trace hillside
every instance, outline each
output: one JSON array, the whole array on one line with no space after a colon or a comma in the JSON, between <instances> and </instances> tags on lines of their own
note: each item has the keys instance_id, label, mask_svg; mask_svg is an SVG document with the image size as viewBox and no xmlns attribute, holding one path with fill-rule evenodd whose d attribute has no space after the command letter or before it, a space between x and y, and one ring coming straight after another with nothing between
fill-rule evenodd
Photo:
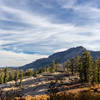
<instances>
[{"instance_id":1,"label":"hillside","mask_svg":"<svg viewBox=\"0 0 100 100\"><path fill-rule=\"evenodd\" d=\"M53 60L57 63L63 63L69 59L71 59L73 57L79 56L83 53L82 52L86 51L87 49L81 46L75 48L71 48L65 51L61 52L53 53L55 54L51 55L47 58L45 58L39 59L29 64L27 64L19 68L25 70L31 68L35 68L33 69L37 68L42 67L49 65L51 65L51 64ZM93 51L87 50L89 51L90 51L91 55L93 58L94 59L99 58L100 56L100 51Z\"/></svg>"},{"instance_id":2,"label":"hillside","mask_svg":"<svg viewBox=\"0 0 100 100\"><path fill-rule=\"evenodd\" d=\"M51 81L59 80L60 81L64 84L67 84L69 87L72 86L72 83L76 82L77 84L78 78L77 76L72 76L71 74L69 78L69 74L63 73L42 73L41 75L37 75L37 77L29 77L28 79L28 77L24 79L23 80L22 86L23 86L22 88L16 87L15 82L16 81L11 81L7 83L1 84L0 87L0 97L2 97L6 95L7 92L7 97L9 97L13 95L14 93L14 91L16 91L16 95L20 96L24 96L31 95L29 96L43 95L48 94L48 92ZM55 84L59 84L59 91L64 91L64 89L66 90L68 89L67 85L66 88L64 88L62 87L66 85L63 85L61 88L61 83L57 83ZM18 81L17 84L19 81L18 79ZM77 78L77 82L76 80ZM60 80L61 79L63 80Z\"/></svg>"}]
</instances>

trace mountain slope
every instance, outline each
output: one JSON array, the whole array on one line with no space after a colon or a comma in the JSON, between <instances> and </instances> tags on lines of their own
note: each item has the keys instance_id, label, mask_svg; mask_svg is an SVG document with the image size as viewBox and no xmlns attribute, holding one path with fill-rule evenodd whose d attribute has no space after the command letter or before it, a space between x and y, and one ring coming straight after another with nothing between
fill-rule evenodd
<instances>
[{"instance_id":1,"label":"mountain slope","mask_svg":"<svg viewBox=\"0 0 100 100\"><path fill-rule=\"evenodd\" d=\"M71 59L73 57L80 56L82 53L83 52L87 50L83 47L81 45L80 47L72 48L65 51L56 53L52 55L47 58L44 58L36 60L36 61L29 64L25 65L19 68L25 70L31 68L36 68L43 67L47 65L50 65L51 64L53 60L57 63L63 63L69 59ZM93 59L95 59L99 57L100 57L100 51L90 51L91 55L92 55Z\"/></svg>"}]
</instances>

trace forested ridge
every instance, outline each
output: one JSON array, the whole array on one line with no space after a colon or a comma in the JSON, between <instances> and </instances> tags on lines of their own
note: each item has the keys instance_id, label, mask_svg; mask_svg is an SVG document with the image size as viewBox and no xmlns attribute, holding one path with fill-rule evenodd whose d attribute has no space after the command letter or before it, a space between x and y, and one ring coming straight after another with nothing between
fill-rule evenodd
<instances>
[{"instance_id":1,"label":"forested ridge","mask_svg":"<svg viewBox=\"0 0 100 100\"><path fill-rule=\"evenodd\" d=\"M1 88L5 88L1 86L12 81L14 81L14 82L13 86L17 88L18 88L18 90L14 90L13 94L12 92L9 95L9 90L8 92L5 92L6 96L1 90L1 97L4 96L8 98L10 97L10 95L15 95L15 97L21 96L25 95L22 93L24 93L23 91L25 87L26 86L24 85L29 83L25 83L25 79L26 81L28 77L29 78L33 77L34 79L34 81L32 82L31 80L31 83L37 82L40 81L42 85L44 79L48 88L46 92L46 95L48 95L50 100L58 100L58 98L60 98L59 100L65 96L65 98L77 98L77 99L74 100L81 100L77 97L71 96L72 94L67 93L63 94L62 89L64 92L64 87L68 86L67 87L66 89L70 91L70 90L74 91L72 89L76 88L76 90L82 88L88 88L86 89L87 93L83 96L89 96L89 92L91 95L91 97L96 98L100 98L99 95L95 96L94 96L95 94L92 95L90 92L91 89L95 92L92 93L98 92L96 93L99 93L100 76L100 58L98 58L94 60L91 55L89 51L84 51L86 52L82 52L81 56L73 57L62 64L58 63L57 63L53 60L51 65L46 65L48 66L41 67L37 69L27 69L26 71L17 69L18 70L13 70L8 68L8 67L0 69L0 80ZM81 98L83 95L83 93L79 93L79 95L77 95ZM57 93L62 92L62 96L60 97L58 96L61 96ZM62 82L65 81L66 81L65 77L66 78L67 78L67 83ZM41 74L43 77L42 81L41 80ZM60 73L58 74L56 76L56 73ZM96 88L94 88L95 84L96 86ZM99 99L95 99L93 100L97 100ZM33 92L35 88L36 89L35 87L33 90ZM72 99L67 99L69 100L71 100ZM45 85L43 85L43 86L47 86ZM28 91L30 91L29 88ZM40 79L38 79L39 77ZM38 83L34 83L36 84ZM90 87L94 87L92 88ZM3 98L1 99L3 100ZM22 99L24 100L24 98ZM26 100L28 100L27 98ZM53 77L55 78L52 78ZM69 80L71 81L68 81ZM19 92L20 91L22 92ZM53 99L54 98L56 99Z\"/></svg>"},{"instance_id":2,"label":"forested ridge","mask_svg":"<svg viewBox=\"0 0 100 100\"><path fill-rule=\"evenodd\" d=\"M100 57L100 51L94 51L88 50L85 48L81 46L77 47L71 48L70 49L60 52L55 53L51 55L47 58L42 58L37 60L33 62L20 67L18 68L21 69L26 70L30 68L37 69L41 67L45 67L45 66L53 64L52 63L52 61L55 61L55 63L60 63L61 64L67 61L68 59L69 61L72 57L76 58L77 56L81 56L82 54L82 52L89 51L93 59L94 60Z\"/></svg>"}]
</instances>

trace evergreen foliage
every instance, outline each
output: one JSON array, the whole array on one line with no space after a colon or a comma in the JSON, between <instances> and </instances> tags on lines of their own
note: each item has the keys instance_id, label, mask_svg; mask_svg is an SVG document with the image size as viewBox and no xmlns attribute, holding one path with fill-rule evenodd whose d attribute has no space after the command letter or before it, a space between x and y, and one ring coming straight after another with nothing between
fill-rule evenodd
<instances>
[{"instance_id":1,"label":"evergreen foliage","mask_svg":"<svg viewBox=\"0 0 100 100\"><path fill-rule=\"evenodd\" d=\"M52 61L52 63L51 72L55 72L56 70L56 66L55 61Z\"/></svg>"},{"instance_id":2,"label":"evergreen foliage","mask_svg":"<svg viewBox=\"0 0 100 100\"><path fill-rule=\"evenodd\" d=\"M23 70L21 70L20 73L20 86L22 89L22 85L23 77Z\"/></svg>"},{"instance_id":3,"label":"evergreen foliage","mask_svg":"<svg viewBox=\"0 0 100 100\"><path fill-rule=\"evenodd\" d=\"M3 84L4 82L4 73L2 72L0 72L0 84Z\"/></svg>"},{"instance_id":4,"label":"evergreen foliage","mask_svg":"<svg viewBox=\"0 0 100 100\"><path fill-rule=\"evenodd\" d=\"M9 76L8 67L6 67L4 71L4 75L5 73L4 77L4 81L5 83L8 82Z\"/></svg>"},{"instance_id":5,"label":"evergreen foliage","mask_svg":"<svg viewBox=\"0 0 100 100\"><path fill-rule=\"evenodd\" d=\"M75 58L73 56L71 60L70 59L71 65L70 63L70 68L72 75L74 74L75 66Z\"/></svg>"},{"instance_id":6,"label":"evergreen foliage","mask_svg":"<svg viewBox=\"0 0 100 100\"><path fill-rule=\"evenodd\" d=\"M53 73L59 71L57 70L61 70L60 65L63 65L63 69L65 73L66 72L70 74L70 72L73 76L74 74L79 76L80 78L80 82L87 83L91 84L100 83L100 58L95 60L93 60L91 54L90 56L90 52L86 51L84 52L83 52L81 56L77 56L77 58L72 57L72 59L71 60L67 60L64 64L55 64L55 60L54 62L53 60L51 66L48 66L42 67L39 69L28 69L28 70L24 72L19 70L10 70L9 68L9 71L7 66L5 69L0 69L0 84L5 83L9 81L15 80L15 82L16 84L19 78L20 80L19 84L20 86L21 87L22 87L22 83L23 77L28 77L26 76L30 77L33 76L37 76L37 74L40 74L44 72L51 72Z\"/></svg>"}]
</instances>

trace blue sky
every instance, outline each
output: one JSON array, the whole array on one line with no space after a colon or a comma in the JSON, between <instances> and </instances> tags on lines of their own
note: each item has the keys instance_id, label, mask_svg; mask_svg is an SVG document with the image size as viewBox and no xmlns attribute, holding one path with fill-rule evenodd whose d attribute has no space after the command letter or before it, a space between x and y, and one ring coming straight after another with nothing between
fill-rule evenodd
<instances>
[{"instance_id":1,"label":"blue sky","mask_svg":"<svg viewBox=\"0 0 100 100\"><path fill-rule=\"evenodd\" d=\"M0 66L20 66L31 62L39 58L46 57L49 55L53 54L54 52L61 51L65 50L69 48L79 46L83 46L91 50L100 50L99 41L100 43L100 0L0 0Z\"/></svg>"}]
</instances>

